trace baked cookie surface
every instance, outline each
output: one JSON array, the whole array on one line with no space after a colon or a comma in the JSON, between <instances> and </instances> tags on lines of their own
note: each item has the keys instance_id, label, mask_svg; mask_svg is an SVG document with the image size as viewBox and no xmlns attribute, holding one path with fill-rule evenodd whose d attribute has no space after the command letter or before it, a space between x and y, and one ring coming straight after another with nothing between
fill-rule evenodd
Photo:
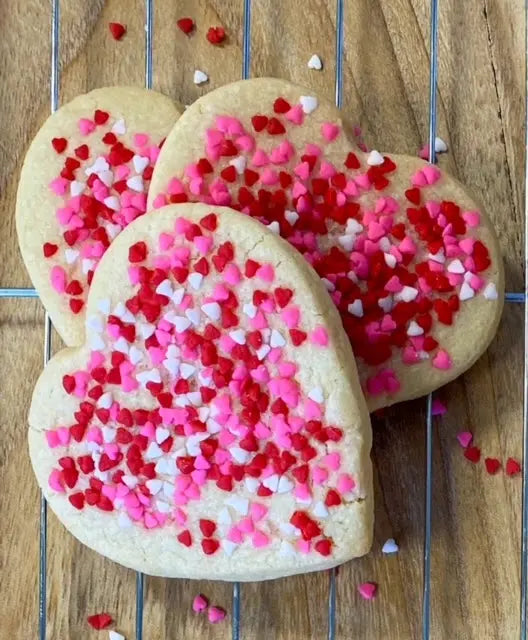
<instances>
[{"instance_id":1,"label":"baked cookie surface","mask_svg":"<svg viewBox=\"0 0 528 640\"><path fill-rule=\"evenodd\" d=\"M68 345L82 344L83 337L87 291L97 263L115 236L131 221L146 211L146 193L161 143L181 113L181 109L168 98L156 92L136 87L105 87L77 97L50 116L36 135L28 150L21 173L17 195L16 218L19 243L22 255L32 281L59 334Z\"/></svg>"},{"instance_id":2,"label":"baked cookie surface","mask_svg":"<svg viewBox=\"0 0 528 640\"><path fill-rule=\"evenodd\" d=\"M367 552L371 543L373 512L369 419L350 346L336 310L319 278L297 252L258 222L224 207L173 204L139 218L119 235L99 263L87 300L86 344L57 353L37 381L29 416L30 457L39 483L52 509L75 537L98 552L126 566L154 575L233 580L260 580L330 567Z\"/></svg>"},{"instance_id":3,"label":"baked cookie surface","mask_svg":"<svg viewBox=\"0 0 528 640\"><path fill-rule=\"evenodd\" d=\"M338 109L307 91L280 79L263 78L237 82L207 94L187 109L172 131L159 157L149 192L149 206L155 208L169 202L200 201L233 207L263 222L297 248L320 275L340 313L356 357L362 385L370 410L420 396L450 381L472 365L489 344L497 328L503 306L504 274L497 239L490 222L463 186L440 169L413 157L359 151Z\"/></svg>"}]
</instances>

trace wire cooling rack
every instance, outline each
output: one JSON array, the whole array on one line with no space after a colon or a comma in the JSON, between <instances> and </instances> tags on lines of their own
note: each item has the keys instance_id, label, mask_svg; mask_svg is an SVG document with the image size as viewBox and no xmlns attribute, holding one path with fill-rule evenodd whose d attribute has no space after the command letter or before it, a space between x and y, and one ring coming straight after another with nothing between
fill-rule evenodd
<instances>
[{"instance_id":1,"label":"wire cooling rack","mask_svg":"<svg viewBox=\"0 0 528 640\"><path fill-rule=\"evenodd\" d=\"M524 376L523 399L523 462L522 485L521 575L520 606L520 640L527 640L528 552L528 304L524 306ZM426 398L426 472L423 563L422 640L430 640L431 599L431 558L433 457L432 396ZM429 162L436 162L435 149L437 102L439 0L430 0L430 62L429 85ZM524 260L525 284L523 292L506 293L506 302L523 304L528 298L527 276L528 272L528 0L525 0L525 74L526 84L525 107L525 166L524 187L525 191ZM47 504L41 493L40 504L39 574L39 611L38 640L46 640L47 612ZM51 50L50 95L51 113L55 112L59 107L60 0L51 0ZM336 0L335 73L335 102L338 108L342 107L345 0ZM153 26L154 0L145 0L145 88L152 88L153 70ZM251 48L251 0L241 0L243 11L243 37L242 78L247 79L250 74ZM329 570L327 640L336 640L336 569ZM237 581L233 584L232 603L232 640L242 640L241 585ZM143 640L143 609L145 576L138 572L136 579L136 640ZM30 288L0 288L0 298L38 298L36 291ZM46 313L44 331L44 366L51 358L51 320Z\"/></svg>"}]
</instances>

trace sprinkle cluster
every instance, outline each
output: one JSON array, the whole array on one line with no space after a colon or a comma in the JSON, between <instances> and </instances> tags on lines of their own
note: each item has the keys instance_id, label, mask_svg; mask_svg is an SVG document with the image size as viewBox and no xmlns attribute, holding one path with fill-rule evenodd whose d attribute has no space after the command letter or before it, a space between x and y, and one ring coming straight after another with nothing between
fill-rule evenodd
<instances>
[{"instance_id":1,"label":"sprinkle cluster","mask_svg":"<svg viewBox=\"0 0 528 640\"><path fill-rule=\"evenodd\" d=\"M337 163L334 142L344 135L338 123L323 122L313 142L298 149L288 135L295 128L305 126L318 106L316 97L302 96L296 105L278 96L269 112L257 112L245 123L229 114L217 116L205 133L203 156L186 166L183 177L170 180L165 193L155 196L154 207L180 202L195 201L229 206L256 218L292 243L317 270L338 308L356 356L368 366L368 375L362 384L369 395L395 394L402 385L389 361L395 356L408 366L427 360L437 369L448 370L453 366L451 356L435 337L435 326L454 324L461 303L482 294L488 300L497 299L496 285L485 278L491 263L488 249L479 239L480 213L464 210L456 203L435 198L433 189L442 179L439 168L427 164L407 178L403 194L395 191L393 180L402 178L394 161L374 150L364 157L349 151Z\"/></svg>"},{"instance_id":2,"label":"sprinkle cluster","mask_svg":"<svg viewBox=\"0 0 528 640\"><path fill-rule=\"evenodd\" d=\"M355 481L340 457L341 428L325 423L325 394L321 388L302 389L297 374L303 362L298 351L304 343L315 350L328 348L330 338L323 326L303 327L301 310L295 303L295 290L278 284L273 265L249 259L238 261L234 244L217 240L217 216L212 212L196 223L178 217L173 229L159 235L157 248L140 241L129 247L128 276L134 295L112 309L109 300L98 301L98 313L88 316L90 355L86 367L63 376L62 386L79 404L68 422L46 431L48 445L58 453L57 463L48 480L53 491L66 494L74 508L117 512L121 527L138 526L148 529L167 527L183 547L199 546L204 554L235 553L241 544L259 548L272 547L282 555L315 553L329 556L334 542L325 533L325 521L343 502L355 500Z\"/></svg>"},{"instance_id":3,"label":"sprinkle cluster","mask_svg":"<svg viewBox=\"0 0 528 640\"><path fill-rule=\"evenodd\" d=\"M96 110L92 117L78 119L79 134L87 141L75 148L67 138L53 138L50 143L55 152L64 157L64 164L59 174L50 183L49 188L58 198L56 217L62 236L61 242L49 241L42 246L43 254L53 265L51 272L51 284L58 293L66 296L72 313L77 314L83 310L95 267L115 236L128 224L146 211L146 194L162 142L154 141L146 133L135 133L132 138L134 144L128 145L122 140L127 131L124 119L113 119L107 111Z\"/></svg>"}]
</instances>

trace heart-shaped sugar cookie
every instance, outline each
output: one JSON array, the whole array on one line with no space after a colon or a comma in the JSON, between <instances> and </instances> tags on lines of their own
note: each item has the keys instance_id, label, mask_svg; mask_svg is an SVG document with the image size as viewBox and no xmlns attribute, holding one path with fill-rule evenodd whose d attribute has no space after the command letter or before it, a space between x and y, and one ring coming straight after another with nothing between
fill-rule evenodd
<instances>
[{"instance_id":1,"label":"heart-shaped sugar cookie","mask_svg":"<svg viewBox=\"0 0 528 640\"><path fill-rule=\"evenodd\" d=\"M156 92L134 87L107 87L94 90L67 103L47 119L29 147L22 170L17 196L16 220L20 249L31 279L58 332L68 345L80 345L83 340L87 293L96 265L115 236L131 221L145 212L147 190L162 142L182 111L168 98Z\"/></svg>"},{"instance_id":2,"label":"heart-shaped sugar cookie","mask_svg":"<svg viewBox=\"0 0 528 640\"><path fill-rule=\"evenodd\" d=\"M209 93L193 104L176 124L160 154L149 192L149 206L156 207L169 202L199 201L233 207L262 221L296 247L319 273L339 310L356 357L361 381L370 410L425 394L449 381L469 367L487 347L496 330L503 305L503 270L497 240L488 218L459 183L438 168L413 157L361 152L347 135L347 126L336 107L285 81L265 78L238 82Z\"/></svg>"},{"instance_id":3,"label":"heart-shaped sugar cookie","mask_svg":"<svg viewBox=\"0 0 528 640\"><path fill-rule=\"evenodd\" d=\"M52 509L76 538L109 558L149 574L233 580L258 580L330 567L369 551L372 532L372 491L369 420L352 353L337 312L318 276L291 246L253 219L220 206L172 205L141 217L119 235L99 263L87 300L86 344L62 351L52 359L37 382L30 410L29 446L34 470Z\"/></svg>"}]
</instances>

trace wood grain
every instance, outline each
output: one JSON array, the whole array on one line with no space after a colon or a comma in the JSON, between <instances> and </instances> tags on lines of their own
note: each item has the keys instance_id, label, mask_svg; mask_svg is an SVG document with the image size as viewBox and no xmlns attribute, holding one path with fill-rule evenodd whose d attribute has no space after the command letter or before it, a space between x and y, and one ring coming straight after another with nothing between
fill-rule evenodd
<instances>
[{"instance_id":1,"label":"wood grain","mask_svg":"<svg viewBox=\"0 0 528 640\"><path fill-rule=\"evenodd\" d=\"M450 640L515 638L519 627L520 480L486 474L483 463L475 467L465 460L455 438L460 429L471 429L484 454L504 459L521 454L522 308L508 304L496 341L470 372L441 392L450 407L446 417L435 420L432 638ZM471 187L496 222L506 263L508 291L522 288L523 50L522 0L442 0L440 22L439 131L451 150L440 162ZM337 579L338 639L403 640L420 638L424 483L424 400L397 406L374 420L377 514L374 550L366 557L341 568ZM37 636L38 494L26 451L26 417L31 390L42 365L43 312L36 300L1 301L0 306L0 476L2 517L0 521L0 637L23 640ZM428 0L345 0L344 109L362 128L371 147L414 154L426 138L428 111ZM13 212L17 180L25 148L49 111L50 3L37 0L3 0L0 27L0 286L30 286L16 246ZM155 0L154 87L187 104L210 89L240 77L242 56L242 0ZM144 80L144 3L140 0L61 0L61 101L103 84L142 84ZM79 545L50 514L48 556L48 639L55 640L102 637L87 627L86 615L108 609L129 640L134 636L135 574L111 563ZM283 76L334 99L335 3L331 0L253 0L251 75ZM325 638L328 575L318 574L243 586L242 638L246 639L301 640ZM229 639L229 623L213 626L191 612L192 597L200 591L230 611L231 585L146 579L145 638L159 640ZM223 24L229 33L228 45L214 50L204 38L208 26ZM360 600L356 584L371 579L379 583L379 597L370 603ZM176 19L188 15L196 19L197 32L189 39L176 29ZM127 24L127 34L121 43L111 40L107 29L110 20ZM380 549L385 539L394 536L402 548L397 556L382 556ZM195 87L191 77L196 67L210 74L208 86ZM305 64L314 52L325 62L323 72L310 71Z\"/></svg>"}]
</instances>

